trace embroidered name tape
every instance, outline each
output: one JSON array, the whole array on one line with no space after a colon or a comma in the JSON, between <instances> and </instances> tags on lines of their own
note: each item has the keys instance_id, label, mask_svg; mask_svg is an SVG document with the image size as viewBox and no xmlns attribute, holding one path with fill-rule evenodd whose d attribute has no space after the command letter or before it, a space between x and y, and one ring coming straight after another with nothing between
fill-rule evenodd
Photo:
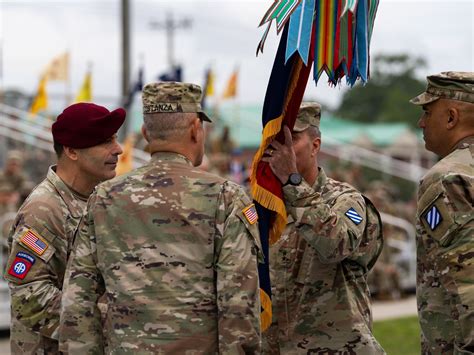
<instances>
[{"instance_id":1,"label":"embroidered name tape","mask_svg":"<svg viewBox=\"0 0 474 355\"><path fill-rule=\"evenodd\" d=\"M29 254L22 252L18 252L15 259L11 265L9 269L8 274L16 278L23 280L27 275L32 266L35 262L35 258Z\"/></svg>"},{"instance_id":2,"label":"embroidered name tape","mask_svg":"<svg viewBox=\"0 0 474 355\"><path fill-rule=\"evenodd\" d=\"M351 207L345 214L351 221L357 225L359 225L363 220L363 218L357 213L355 209Z\"/></svg>"},{"instance_id":3,"label":"embroidered name tape","mask_svg":"<svg viewBox=\"0 0 474 355\"><path fill-rule=\"evenodd\" d=\"M23 234L24 235L20 238L20 242L24 245L29 248L33 251L38 255L41 256L45 251L48 247L48 243L32 230L30 229Z\"/></svg>"},{"instance_id":4,"label":"embroidered name tape","mask_svg":"<svg viewBox=\"0 0 474 355\"><path fill-rule=\"evenodd\" d=\"M254 204L251 204L251 205L243 209L242 211L244 215L250 224L254 224L257 222L258 218L257 212Z\"/></svg>"},{"instance_id":5,"label":"embroidered name tape","mask_svg":"<svg viewBox=\"0 0 474 355\"><path fill-rule=\"evenodd\" d=\"M442 221L443 219L440 212L439 211L435 205L433 205L428 211L425 215L425 219L430 228L430 229L434 231L439 225Z\"/></svg>"}]
</instances>

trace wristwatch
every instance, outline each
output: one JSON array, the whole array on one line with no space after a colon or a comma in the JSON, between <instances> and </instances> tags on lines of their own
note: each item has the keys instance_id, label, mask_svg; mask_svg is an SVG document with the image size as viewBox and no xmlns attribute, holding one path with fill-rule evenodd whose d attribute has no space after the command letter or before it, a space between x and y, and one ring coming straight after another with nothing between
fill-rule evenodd
<instances>
[{"instance_id":1,"label":"wristwatch","mask_svg":"<svg viewBox=\"0 0 474 355\"><path fill-rule=\"evenodd\" d=\"M301 184L302 180L302 176L298 173L291 173L289 176L288 181L282 186L290 185L297 186Z\"/></svg>"}]
</instances>

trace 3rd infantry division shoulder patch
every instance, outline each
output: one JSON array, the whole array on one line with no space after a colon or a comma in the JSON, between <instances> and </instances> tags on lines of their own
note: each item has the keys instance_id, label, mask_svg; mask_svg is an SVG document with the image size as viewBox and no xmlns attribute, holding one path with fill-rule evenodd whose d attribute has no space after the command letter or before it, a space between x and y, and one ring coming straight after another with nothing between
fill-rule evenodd
<instances>
[{"instance_id":1,"label":"3rd infantry division shoulder patch","mask_svg":"<svg viewBox=\"0 0 474 355\"><path fill-rule=\"evenodd\" d=\"M355 209L351 207L345 214L354 224L359 225L363 220L363 218L357 213Z\"/></svg>"},{"instance_id":2,"label":"3rd infantry division shoulder patch","mask_svg":"<svg viewBox=\"0 0 474 355\"><path fill-rule=\"evenodd\" d=\"M440 212L439 211L435 205L433 205L428 211L425 215L425 219L431 230L434 231L439 225L442 221L443 219Z\"/></svg>"}]
</instances>

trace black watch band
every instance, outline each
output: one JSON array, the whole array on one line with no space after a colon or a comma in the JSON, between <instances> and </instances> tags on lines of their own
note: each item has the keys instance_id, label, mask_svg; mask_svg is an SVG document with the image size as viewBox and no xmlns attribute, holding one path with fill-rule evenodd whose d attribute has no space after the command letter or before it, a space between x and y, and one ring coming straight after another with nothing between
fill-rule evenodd
<instances>
[{"instance_id":1,"label":"black watch band","mask_svg":"<svg viewBox=\"0 0 474 355\"><path fill-rule=\"evenodd\" d=\"M283 186L290 185L297 186L301 184L302 180L302 176L298 173L292 173L291 175L290 173L288 180Z\"/></svg>"}]
</instances>

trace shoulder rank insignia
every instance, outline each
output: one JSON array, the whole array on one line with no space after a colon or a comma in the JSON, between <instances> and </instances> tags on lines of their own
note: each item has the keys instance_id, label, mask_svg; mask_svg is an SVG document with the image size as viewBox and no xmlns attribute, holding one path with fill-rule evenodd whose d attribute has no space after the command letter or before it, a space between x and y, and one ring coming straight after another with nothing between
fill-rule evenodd
<instances>
[{"instance_id":1,"label":"shoulder rank insignia","mask_svg":"<svg viewBox=\"0 0 474 355\"><path fill-rule=\"evenodd\" d=\"M257 222L258 218L257 212L254 204L252 204L242 210L243 213L246 218L250 224L254 224Z\"/></svg>"},{"instance_id":2,"label":"shoulder rank insignia","mask_svg":"<svg viewBox=\"0 0 474 355\"><path fill-rule=\"evenodd\" d=\"M8 274L19 279L24 279L35 262L35 258L29 254L22 252L16 253L16 257L9 269Z\"/></svg>"},{"instance_id":3,"label":"shoulder rank insignia","mask_svg":"<svg viewBox=\"0 0 474 355\"><path fill-rule=\"evenodd\" d=\"M29 248L33 251L38 255L41 256L45 251L48 247L48 243L43 239L35 232L33 230L29 229L23 235L20 239L21 243Z\"/></svg>"},{"instance_id":4,"label":"shoulder rank insignia","mask_svg":"<svg viewBox=\"0 0 474 355\"><path fill-rule=\"evenodd\" d=\"M439 211L435 205L433 205L428 211L425 215L424 217L431 230L434 231L437 227L442 221L443 220L441 215Z\"/></svg>"},{"instance_id":5,"label":"shoulder rank insignia","mask_svg":"<svg viewBox=\"0 0 474 355\"><path fill-rule=\"evenodd\" d=\"M357 213L355 209L351 207L345 214L354 224L359 225L363 220L363 218Z\"/></svg>"}]
</instances>

